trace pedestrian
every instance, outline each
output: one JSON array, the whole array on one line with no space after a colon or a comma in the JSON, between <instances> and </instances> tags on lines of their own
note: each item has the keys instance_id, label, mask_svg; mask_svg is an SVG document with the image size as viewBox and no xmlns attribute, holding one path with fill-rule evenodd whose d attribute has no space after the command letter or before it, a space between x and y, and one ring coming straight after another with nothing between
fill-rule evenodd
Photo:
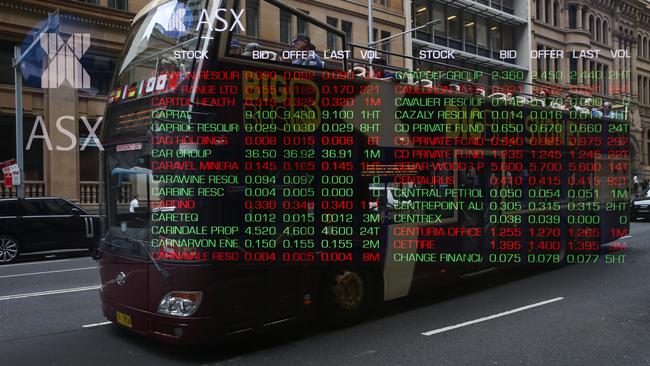
<instances>
[{"instance_id":1,"label":"pedestrian","mask_svg":"<svg viewBox=\"0 0 650 366\"><path fill-rule=\"evenodd\" d=\"M131 213L135 213L137 207L138 209L139 207L138 196L139 195L135 194L130 202L129 211Z\"/></svg>"},{"instance_id":2,"label":"pedestrian","mask_svg":"<svg viewBox=\"0 0 650 366\"><path fill-rule=\"evenodd\" d=\"M296 65L312 67L320 68L324 68L325 64L317 53L316 50L316 46L312 44L309 37L303 34L299 34L295 36L290 45L292 50L297 51L307 51L307 57L299 58L292 61L292 64Z\"/></svg>"},{"instance_id":3,"label":"pedestrian","mask_svg":"<svg viewBox=\"0 0 650 366\"><path fill-rule=\"evenodd\" d=\"M254 51L259 51L260 49L259 44L254 42L251 42L246 45L242 54L242 56L248 57L252 57Z\"/></svg>"},{"instance_id":4,"label":"pedestrian","mask_svg":"<svg viewBox=\"0 0 650 366\"><path fill-rule=\"evenodd\" d=\"M612 104L609 102L605 102L603 105L603 117L608 118L614 118L614 113L612 110Z\"/></svg>"},{"instance_id":5,"label":"pedestrian","mask_svg":"<svg viewBox=\"0 0 650 366\"><path fill-rule=\"evenodd\" d=\"M241 45L238 39L232 39L229 45L229 54L232 55L240 56L242 52Z\"/></svg>"},{"instance_id":6,"label":"pedestrian","mask_svg":"<svg viewBox=\"0 0 650 366\"><path fill-rule=\"evenodd\" d=\"M635 194L638 193L639 182L638 179L637 175L635 175L633 176L634 192Z\"/></svg>"}]
</instances>

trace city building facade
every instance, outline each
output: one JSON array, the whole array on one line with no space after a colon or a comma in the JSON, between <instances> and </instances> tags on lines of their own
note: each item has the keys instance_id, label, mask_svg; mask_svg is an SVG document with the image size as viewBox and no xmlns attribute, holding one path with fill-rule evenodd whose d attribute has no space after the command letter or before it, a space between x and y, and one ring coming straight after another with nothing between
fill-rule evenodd
<instances>
[{"instance_id":1,"label":"city building facade","mask_svg":"<svg viewBox=\"0 0 650 366\"><path fill-rule=\"evenodd\" d=\"M529 55L530 45L530 20L529 1L525 0L413 0L404 2L404 13L412 29L423 27L408 35L406 49L416 60L420 50L454 50L454 59L442 60L437 66L426 66L415 61L414 69L420 69L430 67L441 68L444 64L465 69L484 71L484 76L478 83L485 85L497 82L490 77L493 70L512 70L519 71L525 86L521 92L530 92L531 68ZM437 23L426 25L432 21L437 21ZM511 51L504 54L504 50Z\"/></svg>"},{"instance_id":2,"label":"city building facade","mask_svg":"<svg viewBox=\"0 0 650 366\"><path fill-rule=\"evenodd\" d=\"M31 42L30 34L43 25L51 12L58 9L61 19L60 30L64 38L71 34L89 34L90 46L79 61L90 77L90 87L82 90L72 88L64 84L56 88L41 88L40 75L34 75L29 66L23 69L23 108L25 160L25 190L27 196L60 196L79 203L92 210L96 210L99 199L99 150L91 136L92 130L103 115L110 82L132 19L149 1L140 0L0 0L0 139L0 162L15 158L15 89L12 62L15 47ZM321 21L345 32L349 42L368 45L368 10L366 0L286 0L285 2ZM310 34L310 28L293 17L278 13L270 14L261 12L259 0L245 0L247 31L257 34L276 34L286 38L299 33ZM403 0L374 0L373 11L374 40L381 39L404 31ZM383 50L400 54L404 52L402 36L380 45ZM15 189L0 183L0 198L15 196ZM390 58L389 63L403 67L401 58ZM72 147L71 136L75 136L76 142ZM38 137L30 141L30 134Z\"/></svg>"},{"instance_id":3,"label":"city building facade","mask_svg":"<svg viewBox=\"0 0 650 366\"><path fill-rule=\"evenodd\" d=\"M631 176L636 175L640 181L645 178L650 178L650 163L648 154L650 145L650 3L643 0L531 0L532 48L549 57L532 58L532 69L536 75L535 84L542 87L560 84L577 91L578 95L587 95L615 100L623 104L627 102L631 129ZM564 57L558 57L558 51L563 51Z\"/></svg>"},{"instance_id":4,"label":"city building facade","mask_svg":"<svg viewBox=\"0 0 650 366\"><path fill-rule=\"evenodd\" d=\"M99 149L91 135L92 129L103 114L106 97L116 63L134 11L140 10L147 0L90 0L84 1L50 0L44 1L32 0L14 1L0 1L0 135L2 139L0 146L0 161L15 158L15 83L12 62L15 45L24 47L33 41L33 34L46 24L49 13L59 10L59 30L67 47L74 48L77 41L82 39L87 44L79 63L88 74L83 90L73 88L65 83L56 87L42 87L41 80L43 70L37 71L43 65L37 65L35 58L28 57L23 65L23 111L25 159L25 185L26 195L33 196L51 195L65 197L84 204L95 205L98 199L99 161ZM15 189L3 185L0 197L15 196ZM81 37L72 41L64 37L77 33ZM32 134L41 138L28 139ZM83 38L85 34L89 34L89 38Z\"/></svg>"}]
</instances>

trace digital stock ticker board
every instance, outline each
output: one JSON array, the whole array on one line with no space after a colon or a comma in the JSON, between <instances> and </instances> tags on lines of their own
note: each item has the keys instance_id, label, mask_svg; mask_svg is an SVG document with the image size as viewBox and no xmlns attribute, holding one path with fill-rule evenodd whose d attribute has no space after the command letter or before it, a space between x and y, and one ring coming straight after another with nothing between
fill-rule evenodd
<instances>
[{"instance_id":1,"label":"digital stock ticker board","mask_svg":"<svg viewBox=\"0 0 650 366\"><path fill-rule=\"evenodd\" d=\"M120 144L114 149L139 154L149 178L141 194L148 195L150 226L135 229L148 231L154 259L174 261L287 265L304 264L380 265L406 271L427 263L443 270L460 266L555 265L570 263L624 263L626 252L625 239L629 225L629 125L622 112L598 111L609 102L572 93L565 98L517 96L524 82L515 73L495 88L477 87L479 80L505 79L501 72L457 71L394 72L387 78L360 77L352 72L288 68L262 69L229 63L216 63L214 68L195 73L174 72L118 87L110 97L116 113L108 122L107 139L141 138L144 144ZM158 88L177 90L176 94L155 95L132 111L119 106L131 96Z\"/></svg>"}]
</instances>

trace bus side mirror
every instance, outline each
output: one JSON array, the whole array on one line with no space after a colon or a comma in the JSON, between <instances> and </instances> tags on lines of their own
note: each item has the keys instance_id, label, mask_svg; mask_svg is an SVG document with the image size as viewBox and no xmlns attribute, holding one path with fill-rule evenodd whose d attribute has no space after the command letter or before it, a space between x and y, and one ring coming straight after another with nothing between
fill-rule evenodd
<instances>
[{"instance_id":1,"label":"bus side mirror","mask_svg":"<svg viewBox=\"0 0 650 366\"><path fill-rule=\"evenodd\" d=\"M72 208L71 211L74 216L80 216L82 211L77 208Z\"/></svg>"}]
</instances>

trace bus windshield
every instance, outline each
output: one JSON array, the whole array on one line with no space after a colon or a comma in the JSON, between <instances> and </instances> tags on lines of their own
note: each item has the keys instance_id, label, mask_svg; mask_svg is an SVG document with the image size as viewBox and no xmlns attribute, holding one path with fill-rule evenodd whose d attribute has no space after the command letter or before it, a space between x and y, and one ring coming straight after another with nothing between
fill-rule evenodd
<instances>
[{"instance_id":1,"label":"bus windshield","mask_svg":"<svg viewBox=\"0 0 650 366\"><path fill-rule=\"evenodd\" d=\"M198 46L201 28L196 26L197 19L193 19L192 14L200 13L206 6L207 1L172 0L161 5L152 10L136 22L126 43L125 51L122 62L119 67L118 74L114 87L126 85L134 81L142 80L159 74L163 72L183 72L193 69L193 59L177 59L173 57L174 51L194 51Z\"/></svg>"}]
</instances>

